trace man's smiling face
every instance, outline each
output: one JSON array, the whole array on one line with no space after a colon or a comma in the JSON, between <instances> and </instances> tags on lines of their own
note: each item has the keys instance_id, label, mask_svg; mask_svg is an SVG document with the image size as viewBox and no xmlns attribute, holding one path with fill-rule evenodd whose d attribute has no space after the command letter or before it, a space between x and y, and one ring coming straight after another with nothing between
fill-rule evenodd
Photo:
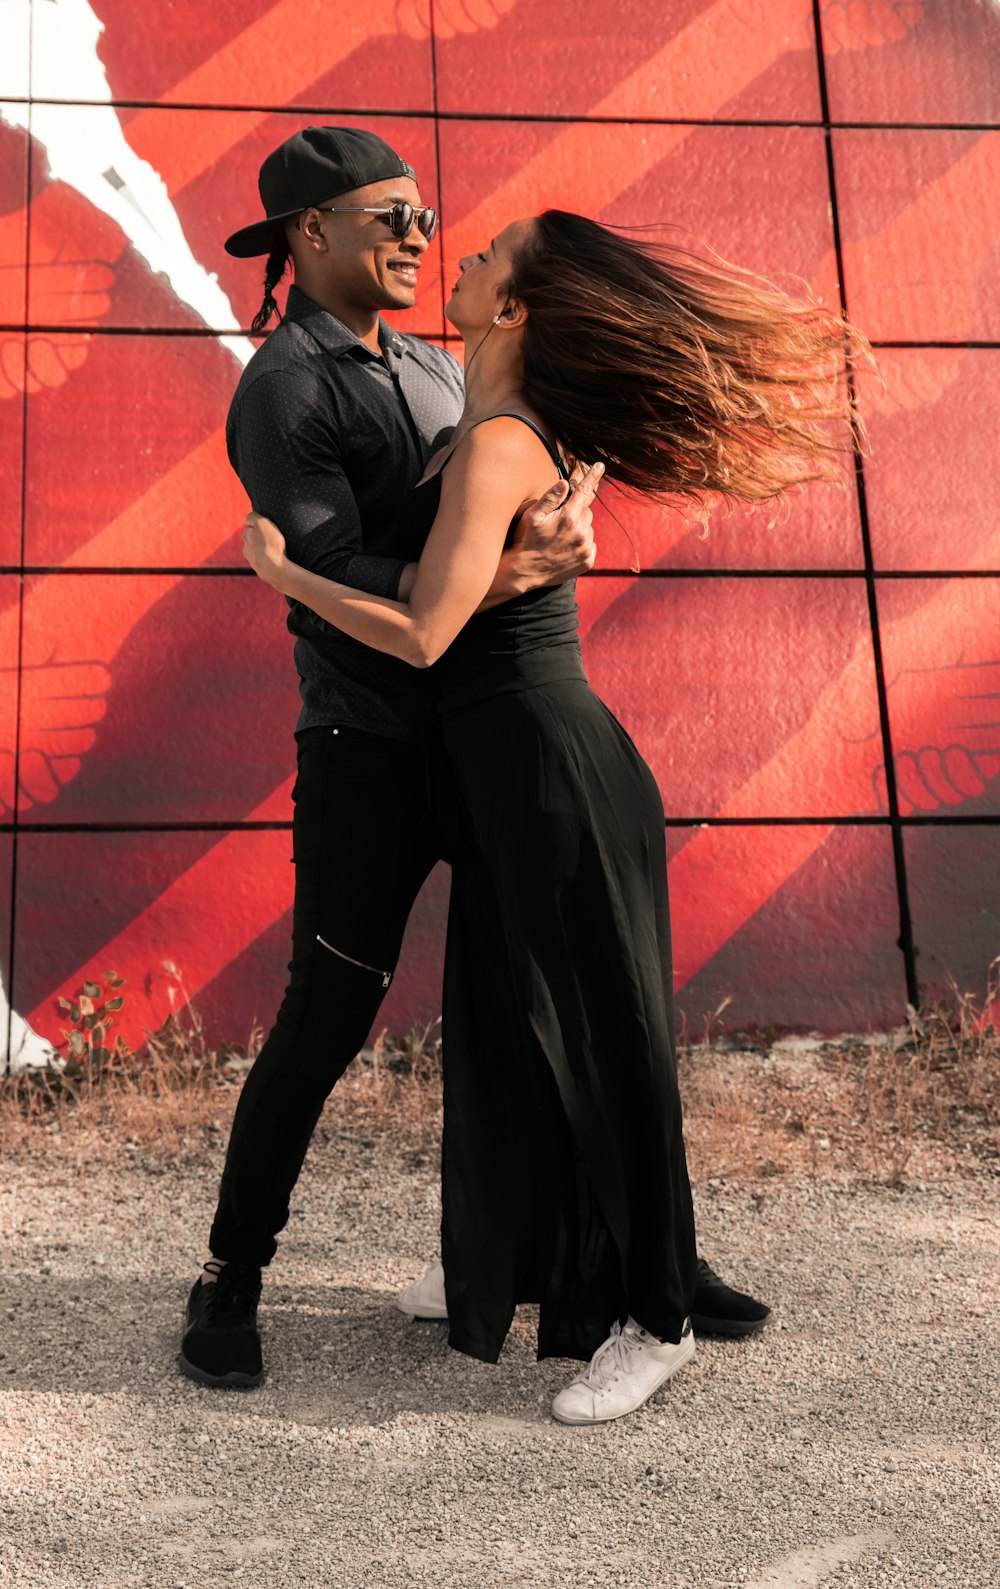
<instances>
[{"instance_id":1,"label":"man's smiling face","mask_svg":"<svg viewBox=\"0 0 1000 1589\"><path fill-rule=\"evenodd\" d=\"M403 201L418 210L421 203L417 184L409 178L395 177L341 194L325 205L304 211L295 224L308 235L318 226L326 246L322 265L324 277L337 297L356 310L381 311L410 309L414 304L421 261L428 244L415 222L406 238L393 236L388 213L394 203ZM382 214L355 213L373 207L382 207Z\"/></svg>"}]
</instances>

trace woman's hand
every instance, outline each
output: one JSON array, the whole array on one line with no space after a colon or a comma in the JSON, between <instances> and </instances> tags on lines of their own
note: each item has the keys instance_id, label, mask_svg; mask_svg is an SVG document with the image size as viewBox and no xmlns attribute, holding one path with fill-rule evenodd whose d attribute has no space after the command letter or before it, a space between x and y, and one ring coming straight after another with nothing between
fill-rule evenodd
<instances>
[{"instance_id":1,"label":"woman's hand","mask_svg":"<svg viewBox=\"0 0 1000 1589\"><path fill-rule=\"evenodd\" d=\"M245 558L260 578L279 591L284 591L284 582L289 566L289 561L285 555L285 541L279 530L270 520L250 511L244 522L242 550Z\"/></svg>"}]
</instances>

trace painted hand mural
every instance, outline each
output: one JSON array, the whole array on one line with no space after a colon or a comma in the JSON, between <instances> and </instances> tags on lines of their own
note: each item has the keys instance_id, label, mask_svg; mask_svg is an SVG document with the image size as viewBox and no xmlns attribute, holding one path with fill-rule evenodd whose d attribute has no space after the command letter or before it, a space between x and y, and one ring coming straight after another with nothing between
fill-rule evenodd
<instances>
[{"instance_id":1,"label":"painted hand mural","mask_svg":"<svg viewBox=\"0 0 1000 1589\"><path fill-rule=\"evenodd\" d=\"M865 50L902 41L922 18L925 0L827 0L821 8L824 49L831 54L839 49Z\"/></svg>"},{"instance_id":2,"label":"painted hand mural","mask_svg":"<svg viewBox=\"0 0 1000 1589\"><path fill-rule=\"evenodd\" d=\"M939 457L914 436L942 434L993 377L998 304L996 87L979 62L1000 35L996 8L870 0L821 6L837 191L831 196L811 0L778 0L761 27L759 6L734 0L625 0L611 20L598 0L441 0L415 0L314 8L300 0L222 0L210 10L186 0L157 15L163 46L151 52L130 0L6 0L25 50L0 81L0 409L6 417L0 449L0 660L8 690L0 709L0 901L15 938L13 1001L46 1041L60 1039L54 999L112 963L127 980L122 1033L134 1041L168 1012L168 961L178 964L217 1036L238 1037L271 1014L283 982L290 898L288 821L295 687L279 606L242 574L234 535L245 504L226 461L221 430L230 392L253 346L242 333L259 301L258 267L229 260L220 240L254 208L257 165L268 149L305 122L351 120L383 130L412 160L445 216L408 329L443 337L442 286L460 256L511 217L557 203L620 225L671 227L756 270L836 302L840 286L829 206L836 202L844 289L852 312L874 340L942 346L880 353L885 385L861 393L874 444L863 521L854 484L804 493L772 528L764 515L715 515L707 539L686 519L609 500L639 549L642 574L624 578L632 554L616 522L602 521L600 569L580 590L589 671L658 773L672 830L671 876L681 996L694 1020L729 993L734 1023L846 1026L897 1019L906 995L885 766L893 758L901 817L998 816L997 602L994 486L958 470L960 435ZM396 1025L437 1013L444 879L436 879L417 912L385 1018ZM954 971L973 977L997 952L991 919ZM932 471L947 513L944 543L921 525ZM932 872L937 830L908 832L908 865ZM890 583L889 575L966 571L978 577ZM924 122L924 128L864 131L836 122ZM880 716L875 637L883 650L888 717ZM951 82L965 73L964 114L953 115Z\"/></svg>"},{"instance_id":3,"label":"painted hand mural","mask_svg":"<svg viewBox=\"0 0 1000 1589\"><path fill-rule=\"evenodd\" d=\"M77 776L83 756L91 750L95 737L93 725L103 717L110 674L102 663L78 663L30 662L22 655L20 674L20 732L16 761L13 747L4 750L0 762L0 810L11 817L16 809L25 814L35 806L55 800L62 786Z\"/></svg>"}]
</instances>

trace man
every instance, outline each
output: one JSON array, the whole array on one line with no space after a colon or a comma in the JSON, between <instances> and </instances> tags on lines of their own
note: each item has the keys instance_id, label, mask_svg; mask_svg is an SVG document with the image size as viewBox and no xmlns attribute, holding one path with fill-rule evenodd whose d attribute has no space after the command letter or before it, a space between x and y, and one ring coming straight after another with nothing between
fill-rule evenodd
<instances>
[{"instance_id":1,"label":"man","mask_svg":"<svg viewBox=\"0 0 1000 1589\"><path fill-rule=\"evenodd\" d=\"M255 1385L263 1372L256 1318L261 1267L270 1263L312 1132L329 1092L364 1042L392 978L409 909L440 851L428 790L426 747L434 717L434 676L364 647L293 603L289 615L301 692L293 844L296 875L290 979L276 1022L244 1086L234 1119L206 1266L191 1293L180 1360L186 1373L211 1385ZM421 203L414 170L377 136L357 129L310 127L288 139L263 162L259 183L266 218L230 236L225 247L238 258L267 254L264 303L252 329L262 331L276 308L272 294L291 257L294 275L284 319L246 368L233 399L227 431L230 458L256 510L280 525L291 557L323 576L387 597L406 599L421 549L408 541L405 501L430 455L446 440L462 411L461 369L449 353L387 327L380 313L412 307L423 256L437 228L437 215ZM523 536L503 557L486 603L501 602L526 589L567 580L594 563L590 509L598 477L580 465L573 473L571 495L560 481L522 518ZM701 1313L745 1333L764 1324L769 1310L722 1285L705 1265ZM423 1292L407 1310L435 1317L434 1269Z\"/></svg>"}]
</instances>

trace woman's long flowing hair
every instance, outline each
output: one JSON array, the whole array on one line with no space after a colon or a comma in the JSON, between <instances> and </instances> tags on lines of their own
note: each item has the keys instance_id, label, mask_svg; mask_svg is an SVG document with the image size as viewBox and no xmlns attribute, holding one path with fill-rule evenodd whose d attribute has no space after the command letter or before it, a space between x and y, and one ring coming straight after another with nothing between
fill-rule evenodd
<instances>
[{"instance_id":1,"label":"woman's long flowing hair","mask_svg":"<svg viewBox=\"0 0 1000 1589\"><path fill-rule=\"evenodd\" d=\"M842 477L837 456L849 450L861 424L852 410L846 365L871 361L865 338L839 315L813 302L795 300L760 279L723 263L711 263L675 246L633 241L576 214L551 209L540 216L515 259L508 291L529 309L524 338L525 394L570 456L604 462L612 480L647 495L760 501L808 480Z\"/></svg>"}]
</instances>

